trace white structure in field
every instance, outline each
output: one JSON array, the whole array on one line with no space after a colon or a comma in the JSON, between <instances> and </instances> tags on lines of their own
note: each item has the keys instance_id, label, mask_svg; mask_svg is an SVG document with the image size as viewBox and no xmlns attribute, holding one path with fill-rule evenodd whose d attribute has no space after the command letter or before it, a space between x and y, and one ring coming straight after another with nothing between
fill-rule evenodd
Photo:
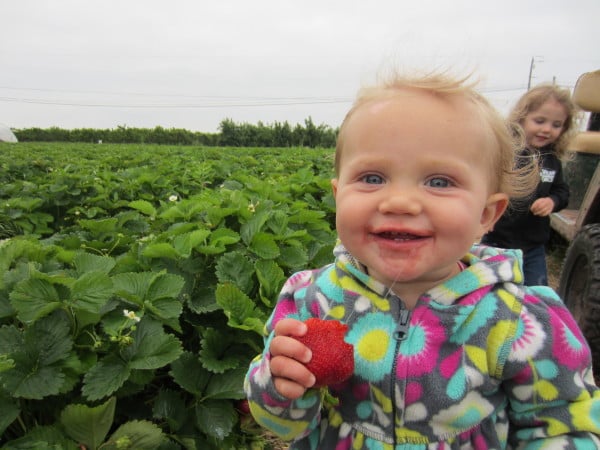
<instances>
[{"instance_id":1,"label":"white structure in field","mask_svg":"<svg viewBox=\"0 0 600 450\"><path fill-rule=\"evenodd\" d=\"M18 142L17 138L9 127L1 123L0 124L0 142Z\"/></svg>"}]
</instances>

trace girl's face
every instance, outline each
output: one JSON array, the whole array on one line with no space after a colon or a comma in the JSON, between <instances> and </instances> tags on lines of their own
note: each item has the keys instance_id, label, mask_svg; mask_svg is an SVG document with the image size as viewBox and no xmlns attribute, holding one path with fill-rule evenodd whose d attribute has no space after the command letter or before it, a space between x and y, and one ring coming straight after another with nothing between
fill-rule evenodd
<instances>
[{"instance_id":1,"label":"girl's face","mask_svg":"<svg viewBox=\"0 0 600 450\"><path fill-rule=\"evenodd\" d=\"M555 99L550 98L537 109L528 113L522 121L522 125L525 135L526 146L534 150L553 143L559 138L563 131L565 122L567 118L567 113L565 107Z\"/></svg>"},{"instance_id":2,"label":"girl's face","mask_svg":"<svg viewBox=\"0 0 600 450\"><path fill-rule=\"evenodd\" d=\"M339 237L349 252L368 268L369 274L401 295L401 290L413 286L420 294L457 273L457 261L467 253L472 244L488 230L506 207L506 196L492 191L493 175L489 160L495 144L490 131L483 125L473 107L462 101L446 101L426 93L408 91L401 97L365 105L357 110L346 127L338 177L332 181L336 204L336 223Z\"/></svg>"}]
</instances>

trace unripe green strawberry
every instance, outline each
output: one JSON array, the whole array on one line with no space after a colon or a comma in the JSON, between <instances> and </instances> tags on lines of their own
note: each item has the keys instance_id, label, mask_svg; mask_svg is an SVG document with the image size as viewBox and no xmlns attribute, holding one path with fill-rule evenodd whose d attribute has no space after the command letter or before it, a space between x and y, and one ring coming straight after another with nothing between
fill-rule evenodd
<instances>
[{"instance_id":1,"label":"unripe green strawberry","mask_svg":"<svg viewBox=\"0 0 600 450\"><path fill-rule=\"evenodd\" d=\"M306 335L296 338L312 350L312 359L305 364L309 371L315 376L316 380L314 387L322 387L343 382L353 374L354 368L354 356L353 345L346 343L344 339L348 326L336 320L327 320L312 318L305 321L307 329Z\"/></svg>"}]
</instances>

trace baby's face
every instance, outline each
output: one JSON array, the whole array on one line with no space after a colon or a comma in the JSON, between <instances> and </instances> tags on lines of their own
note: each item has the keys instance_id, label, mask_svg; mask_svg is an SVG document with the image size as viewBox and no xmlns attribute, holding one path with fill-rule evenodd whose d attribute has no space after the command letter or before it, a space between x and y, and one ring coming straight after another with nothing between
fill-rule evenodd
<instances>
[{"instance_id":1,"label":"baby's face","mask_svg":"<svg viewBox=\"0 0 600 450\"><path fill-rule=\"evenodd\" d=\"M474 242L488 230L506 207L506 196L490 192L494 183L489 154L494 150L492 132L483 126L474 107L461 100L444 100L427 93L410 90L401 96L364 105L357 110L346 125L338 178L332 181L336 202L338 235L349 251L368 268L370 274L386 285L414 282L430 288L455 274L458 260L466 253Z\"/></svg>"}]
</instances>

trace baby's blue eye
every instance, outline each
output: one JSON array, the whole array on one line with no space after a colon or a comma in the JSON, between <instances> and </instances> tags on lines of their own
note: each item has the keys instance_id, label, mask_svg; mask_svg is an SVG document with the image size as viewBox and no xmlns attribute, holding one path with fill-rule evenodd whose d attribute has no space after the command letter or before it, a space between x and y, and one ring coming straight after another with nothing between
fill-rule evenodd
<instances>
[{"instance_id":1,"label":"baby's blue eye","mask_svg":"<svg viewBox=\"0 0 600 450\"><path fill-rule=\"evenodd\" d=\"M427 185L434 188L442 188L449 187L451 184L449 180L445 178L437 177L435 178L431 178L431 179L427 181Z\"/></svg>"},{"instance_id":2,"label":"baby's blue eye","mask_svg":"<svg viewBox=\"0 0 600 450\"><path fill-rule=\"evenodd\" d=\"M365 175L362 179L365 183L370 184L382 184L384 179L380 176L375 174L367 174L369 175Z\"/></svg>"}]
</instances>

